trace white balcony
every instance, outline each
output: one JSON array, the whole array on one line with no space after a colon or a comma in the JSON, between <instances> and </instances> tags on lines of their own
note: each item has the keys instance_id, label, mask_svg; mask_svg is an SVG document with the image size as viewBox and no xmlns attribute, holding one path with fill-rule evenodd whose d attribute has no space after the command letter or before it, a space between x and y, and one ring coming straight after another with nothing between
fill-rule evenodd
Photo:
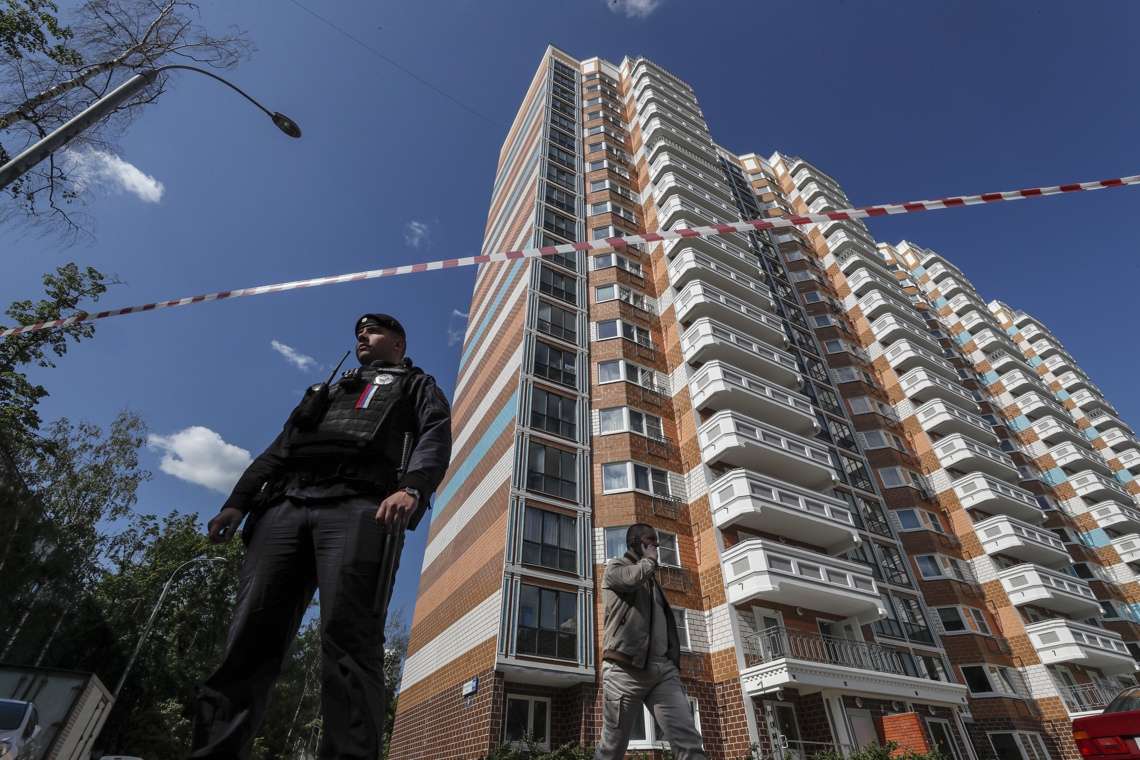
<instances>
[{"instance_id":1,"label":"white balcony","mask_svg":"<svg viewBox=\"0 0 1140 760\"><path fill-rule=\"evenodd\" d=\"M789 545L761 539L748 539L723 552L722 561L728 603L736 605L760 601L807 608L859 619L864 624L880 619L885 613L872 573L867 566Z\"/></svg>"},{"instance_id":2,"label":"white balcony","mask_svg":"<svg viewBox=\"0 0 1140 760\"><path fill-rule=\"evenodd\" d=\"M821 547L829 554L839 554L859 544L861 539L855 528L855 519L846 502L817 493L778 479L743 470L733 470L715 481L709 488L714 523L720 528L739 527L783 536L796 541Z\"/></svg>"},{"instance_id":3,"label":"white balcony","mask_svg":"<svg viewBox=\"0 0 1140 760\"><path fill-rule=\"evenodd\" d=\"M1087 582L1082 580L1038 565L1024 563L999 571L997 575L1012 603L1016 606L1029 604L1080 617L1092 617L1100 614L1100 606Z\"/></svg>"},{"instance_id":4,"label":"white balcony","mask_svg":"<svg viewBox=\"0 0 1140 760\"><path fill-rule=\"evenodd\" d=\"M687 323L703 318L711 318L776 346L787 345L787 336L782 321L774 314L700 281L692 281L677 294L674 302L678 320Z\"/></svg>"},{"instance_id":5,"label":"white balcony","mask_svg":"<svg viewBox=\"0 0 1140 760\"><path fill-rule=\"evenodd\" d=\"M699 428L698 437L706 464L721 464L748 469L813 488L830 487L839 481L827 449L811 440L794 435L760 421L732 411L723 411L714 415Z\"/></svg>"},{"instance_id":6,"label":"white balcony","mask_svg":"<svg viewBox=\"0 0 1140 760\"><path fill-rule=\"evenodd\" d=\"M710 283L741 298L750 299L760 299L763 306L769 309L774 308L774 300L770 289L759 280L759 272L755 270L750 274L720 262L709 256L694 250L687 250L675 258L668 266L671 283L675 289L680 289L690 282L699 279Z\"/></svg>"},{"instance_id":7,"label":"white balcony","mask_svg":"<svg viewBox=\"0 0 1140 760\"><path fill-rule=\"evenodd\" d=\"M894 343L886 350L884 355L888 363L894 368L897 373L902 374L915 367L922 367L944 375L947 379L957 380L958 376L953 366L944 359L914 342L904 339Z\"/></svg>"},{"instance_id":8,"label":"white balcony","mask_svg":"<svg viewBox=\"0 0 1140 760\"><path fill-rule=\"evenodd\" d=\"M1110 542L1112 546L1116 551L1123 563L1133 563L1140 562L1140 536L1136 533L1130 533L1115 539Z\"/></svg>"},{"instance_id":9,"label":"white balcony","mask_svg":"<svg viewBox=\"0 0 1140 760\"><path fill-rule=\"evenodd\" d=\"M1102 528L1111 528L1118 532L1127 533L1140 532L1140 510L1114 501L1105 501L1092 505L1088 510L1097 522L1098 526Z\"/></svg>"},{"instance_id":10,"label":"white balcony","mask_svg":"<svg viewBox=\"0 0 1140 760\"><path fill-rule=\"evenodd\" d=\"M1022 414L1032 420L1036 420L1046 415L1053 415L1062 421L1071 422L1072 418L1067 411L1053 400L1036 391L1023 394L1016 399L1017 405Z\"/></svg>"},{"instance_id":11,"label":"white balcony","mask_svg":"<svg viewBox=\"0 0 1140 760\"><path fill-rule=\"evenodd\" d=\"M745 637L743 643L745 667L741 674L742 689L749 697L773 693L781 688L790 688L803 695L829 690L879 699L916 701L925 704L965 707L967 688L960 684L906 675L915 668L904 665L905 652L878 644L773 627Z\"/></svg>"},{"instance_id":12,"label":"white balcony","mask_svg":"<svg viewBox=\"0 0 1140 760\"><path fill-rule=\"evenodd\" d=\"M1026 522L1039 523L1043 521L1044 516L1032 493L981 473L974 473L957 479L952 484L956 496L965 509L977 509L987 513L1007 515Z\"/></svg>"},{"instance_id":13,"label":"white balcony","mask_svg":"<svg viewBox=\"0 0 1140 760\"><path fill-rule=\"evenodd\" d=\"M859 307L865 317L870 321L875 319L887 312L893 312L907 319L913 320L917 319L917 312L908 300L904 300L899 296L888 296L881 290L875 289L857 301Z\"/></svg>"},{"instance_id":14,"label":"white balcony","mask_svg":"<svg viewBox=\"0 0 1140 760\"><path fill-rule=\"evenodd\" d=\"M980 472L1014 482L1018 477L1017 467L1011 458L999 450L978 442L961 434L954 434L940 439L933 446L934 452L941 466L945 469L952 469L965 472Z\"/></svg>"},{"instance_id":15,"label":"white balcony","mask_svg":"<svg viewBox=\"0 0 1140 760\"><path fill-rule=\"evenodd\" d=\"M893 313L887 313L875 320L871 325L872 331L881 344L888 345L901 338L917 341L919 345L932 352L940 350L940 346L931 334L924 329L917 328L912 322L903 319Z\"/></svg>"},{"instance_id":16,"label":"white balcony","mask_svg":"<svg viewBox=\"0 0 1140 760\"><path fill-rule=\"evenodd\" d=\"M1045 391L1037 376L1019 369L1015 369L1001 375L999 379L1004 389L1014 395L1017 395L1019 391L1030 390L1028 389Z\"/></svg>"},{"instance_id":17,"label":"white balcony","mask_svg":"<svg viewBox=\"0 0 1140 760\"><path fill-rule=\"evenodd\" d=\"M988 355L987 359L995 372L1004 373L1014 368L1018 368L1031 375L1036 374L1025 360L1024 356L1019 353L1007 352L998 352Z\"/></svg>"},{"instance_id":18,"label":"white balcony","mask_svg":"<svg viewBox=\"0 0 1140 760\"><path fill-rule=\"evenodd\" d=\"M993 328L987 328L974 335L973 339L976 347L985 353L989 354L1001 351L1007 351L1015 349L1012 343L1004 334Z\"/></svg>"},{"instance_id":19,"label":"white balcony","mask_svg":"<svg viewBox=\"0 0 1140 760\"><path fill-rule=\"evenodd\" d=\"M1087 413L1093 410L1100 410L1110 412L1115 412L1115 408L1102 397L1098 394L1086 389L1073 394L1071 398L1076 406Z\"/></svg>"},{"instance_id":20,"label":"white balcony","mask_svg":"<svg viewBox=\"0 0 1140 760\"><path fill-rule=\"evenodd\" d=\"M812 436L818 431L819 425L809 398L717 360L713 360L704 364L690 379L689 384L693 407L702 410L714 410L733 409L797 434Z\"/></svg>"},{"instance_id":21,"label":"white balcony","mask_svg":"<svg viewBox=\"0 0 1140 760\"><path fill-rule=\"evenodd\" d=\"M1133 449L1128 449L1114 455L1114 457L1119 464L1121 468L1133 475L1140 475L1140 451Z\"/></svg>"},{"instance_id":22,"label":"white balcony","mask_svg":"<svg viewBox=\"0 0 1140 760\"><path fill-rule=\"evenodd\" d=\"M975 523L974 529L987 555L1000 554L1009 556L1022 561L1054 568L1069 564L1072 560L1062 541L1049 530L1003 515L998 515Z\"/></svg>"},{"instance_id":23,"label":"white balcony","mask_svg":"<svg viewBox=\"0 0 1140 760\"><path fill-rule=\"evenodd\" d=\"M1080 445L1069 441L1050 448L1046 453L1052 457L1057 466L1069 474L1090 470L1101 473L1107 476L1112 474L1106 462L1100 455L1086 445Z\"/></svg>"},{"instance_id":24,"label":"white balcony","mask_svg":"<svg viewBox=\"0 0 1140 760\"><path fill-rule=\"evenodd\" d=\"M847 277L847 283L856 296L860 297L872 289L877 288L883 289L889 292L899 292L900 288L897 280L880 276L868 267L858 268L854 273Z\"/></svg>"},{"instance_id":25,"label":"white balcony","mask_svg":"<svg viewBox=\"0 0 1140 760\"><path fill-rule=\"evenodd\" d=\"M1087 445L1088 439L1073 425L1052 416L1047 416L1039 419L1031 425L1032 430L1037 434L1038 438L1048 444L1054 444L1064 441Z\"/></svg>"},{"instance_id":26,"label":"white balcony","mask_svg":"<svg viewBox=\"0 0 1140 760\"><path fill-rule=\"evenodd\" d=\"M661 181L654 185L654 196L657 203L664 206L670 197L675 196L680 199L690 201L702 210L706 208L715 212L719 216L731 214L732 206L723 201L720 197L706 191L702 186L681 177L677 173L667 172L662 177Z\"/></svg>"},{"instance_id":27,"label":"white balcony","mask_svg":"<svg viewBox=\"0 0 1140 760\"><path fill-rule=\"evenodd\" d=\"M957 406L938 399L933 399L915 409L915 415L921 427L929 433L944 435L959 433L969 436L982 443L992 446L998 444L999 440L992 427L984 418L963 410Z\"/></svg>"},{"instance_id":28,"label":"white balcony","mask_svg":"<svg viewBox=\"0 0 1140 760\"><path fill-rule=\"evenodd\" d=\"M1039 358L1043 360L1053 355L1065 355L1066 353L1059 343L1047 338L1042 338L1031 344L1031 347Z\"/></svg>"},{"instance_id":29,"label":"white balcony","mask_svg":"<svg viewBox=\"0 0 1140 760\"><path fill-rule=\"evenodd\" d=\"M1134 434L1133 428L1122 420L1115 413L1104 410L1095 410L1087 414L1088 419L1093 426L1097 427L1099 431L1104 431L1114 428L1118 428L1122 429L1130 434Z\"/></svg>"},{"instance_id":30,"label":"white balcony","mask_svg":"<svg viewBox=\"0 0 1140 760\"><path fill-rule=\"evenodd\" d=\"M1094 472L1085 472L1069 478L1069 482L1079 497L1096 501L1111 499L1118 499L1130 505L1133 501L1131 495L1116 481Z\"/></svg>"},{"instance_id":31,"label":"white balcony","mask_svg":"<svg viewBox=\"0 0 1140 760\"><path fill-rule=\"evenodd\" d=\"M1107 445L1115 452L1119 452L1126 449L1140 450L1140 442L1132 435L1119 428L1111 428L1103 430L1097 430Z\"/></svg>"},{"instance_id":32,"label":"white balcony","mask_svg":"<svg viewBox=\"0 0 1140 760\"><path fill-rule=\"evenodd\" d=\"M900 387L910 400L921 404L935 398L948 401L969 411L976 412L981 409L971 393L957 382L948 380L939 375L921 368L917 368L899 376Z\"/></svg>"},{"instance_id":33,"label":"white balcony","mask_svg":"<svg viewBox=\"0 0 1140 760\"><path fill-rule=\"evenodd\" d=\"M744 333L711 319L701 319L694 322L681 337L681 347L686 361L696 364L719 359L788 388L800 388L803 382L795 358L787 352L777 349L766 343L755 340Z\"/></svg>"},{"instance_id":34,"label":"white balcony","mask_svg":"<svg viewBox=\"0 0 1140 760\"><path fill-rule=\"evenodd\" d=\"M714 194L725 202L731 202L731 194L721 178L713 174L711 166L698 165L695 161L684 156L677 151L670 152L668 143L661 141L651 146L650 174L655 183L664 172L676 169L683 170L687 176L701 186L707 191Z\"/></svg>"},{"instance_id":35,"label":"white balcony","mask_svg":"<svg viewBox=\"0 0 1140 760\"><path fill-rule=\"evenodd\" d=\"M1025 629L1043 664L1075 664L1098 669L1109 676L1131 674L1137 670L1137 664L1126 647L1120 634L1111 631L1065 619L1054 619L1026 625Z\"/></svg>"},{"instance_id":36,"label":"white balcony","mask_svg":"<svg viewBox=\"0 0 1140 760\"><path fill-rule=\"evenodd\" d=\"M665 256L671 260L685 252L691 250L712 258L732 268L746 273L759 271L759 264L755 255L746 251L734 243L731 236L705 237L695 237L682 238L664 243Z\"/></svg>"},{"instance_id":37,"label":"white balcony","mask_svg":"<svg viewBox=\"0 0 1140 760\"><path fill-rule=\"evenodd\" d=\"M1063 374L1057 375L1057 380L1063 389L1071 394L1083 389L1093 390L1093 386L1087 377L1070 370Z\"/></svg>"}]
</instances>

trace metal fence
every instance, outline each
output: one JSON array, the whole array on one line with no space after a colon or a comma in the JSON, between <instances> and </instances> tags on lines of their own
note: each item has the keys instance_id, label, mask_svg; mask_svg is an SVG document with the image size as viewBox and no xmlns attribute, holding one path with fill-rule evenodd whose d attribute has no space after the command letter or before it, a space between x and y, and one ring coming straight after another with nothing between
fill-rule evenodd
<instances>
[{"instance_id":1,"label":"metal fence","mask_svg":"<svg viewBox=\"0 0 1140 760\"><path fill-rule=\"evenodd\" d=\"M812 633L790 631L783 627L777 626L745 637L745 658L746 668L781 658L790 658L900 675L918 675L913 663L904 663L903 657L905 653L877 644L831 637Z\"/></svg>"},{"instance_id":2,"label":"metal fence","mask_svg":"<svg viewBox=\"0 0 1140 760\"><path fill-rule=\"evenodd\" d=\"M1064 686L1059 688L1063 701L1070 712L1084 712L1103 709L1107 704L1114 697L1115 693L1105 689L1098 684L1092 683L1074 686Z\"/></svg>"}]
</instances>

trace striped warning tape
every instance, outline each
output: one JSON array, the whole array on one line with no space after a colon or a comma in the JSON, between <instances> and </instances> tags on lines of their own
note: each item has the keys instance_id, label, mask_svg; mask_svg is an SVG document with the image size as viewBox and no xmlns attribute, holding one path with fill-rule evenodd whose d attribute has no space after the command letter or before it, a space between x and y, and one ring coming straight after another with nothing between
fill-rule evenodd
<instances>
[{"instance_id":1,"label":"striped warning tape","mask_svg":"<svg viewBox=\"0 0 1140 760\"><path fill-rule=\"evenodd\" d=\"M580 251L620 249L626 246L687 238L708 237L846 220L851 220L1032 198L1140 184L1140 175L1126 177L1096 181L903 203L843 209L814 214L747 220L688 228L680 228L615 238L609 238L426 262L213 293L93 313L81 312L66 318L35 323L14 328L0 329L1 338L123 315L221 300L446 269L527 258L534 258Z\"/></svg>"}]
</instances>

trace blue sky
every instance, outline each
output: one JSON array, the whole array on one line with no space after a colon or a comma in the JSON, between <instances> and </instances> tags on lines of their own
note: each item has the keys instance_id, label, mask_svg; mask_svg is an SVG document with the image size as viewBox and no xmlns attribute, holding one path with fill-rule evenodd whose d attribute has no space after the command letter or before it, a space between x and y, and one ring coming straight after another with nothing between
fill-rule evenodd
<instances>
[{"instance_id":1,"label":"blue sky","mask_svg":"<svg viewBox=\"0 0 1140 760\"><path fill-rule=\"evenodd\" d=\"M857 205L1137 174L1140 54L1134 43L1140 7L1129 3L650 2L611 8L603 0L380 3L361 0L300 0L480 113L471 114L284 0L202 0L203 20L216 29L233 23L248 30L259 51L229 76L267 104L297 119L306 135L292 142L233 94L200 76L177 74L167 95L134 124L121 142L121 156L164 187L158 203L107 189L87 209L96 219L95 240L66 249L47 239L7 239L0 303L40 295L40 274L70 260L93 265L124 280L104 298L112 306L478 252L501 140L547 42L580 57L646 55L693 84L715 139L734 151L801 154L837 178ZM447 336L462 325L475 272L455 271L275 295L108 320L52 372L35 374L52 392L42 412L105 424L122 408L139 412L160 437L198 426L255 455L272 439L299 395L351 345L351 323L361 312L383 310L401 316L409 331L410 355L451 393L460 350ZM1045 320L1130 422L1140 421L1140 401L1131 393L1139 370L1136 311L1138 189L1119 190L879 220L871 228L882 241L906 238L939 251L961 266L986 298L1000 298ZM160 513L175 509L212 516L224 494L160 471L161 451L144 457L156 476L142 488L139 509ZM405 550L394 602L411 615L427 520ZM272 348L274 340L315 359L315 366L300 370Z\"/></svg>"}]
</instances>

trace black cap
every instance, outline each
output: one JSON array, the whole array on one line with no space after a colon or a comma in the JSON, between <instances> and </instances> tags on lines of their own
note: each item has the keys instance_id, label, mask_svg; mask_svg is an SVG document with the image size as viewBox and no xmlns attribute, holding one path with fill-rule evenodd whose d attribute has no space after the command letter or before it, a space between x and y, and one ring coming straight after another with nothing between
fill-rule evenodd
<instances>
[{"instance_id":1,"label":"black cap","mask_svg":"<svg viewBox=\"0 0 1140 760\"><path fill-rule=\"evenodd\" d=\"M370 324L376 325L394 332L406 341L406 333L400 322L390 315L377 313L363 314L356 322L354 332L354 336L358 334L363 327Z\"/></svg>"}]
</instances>

